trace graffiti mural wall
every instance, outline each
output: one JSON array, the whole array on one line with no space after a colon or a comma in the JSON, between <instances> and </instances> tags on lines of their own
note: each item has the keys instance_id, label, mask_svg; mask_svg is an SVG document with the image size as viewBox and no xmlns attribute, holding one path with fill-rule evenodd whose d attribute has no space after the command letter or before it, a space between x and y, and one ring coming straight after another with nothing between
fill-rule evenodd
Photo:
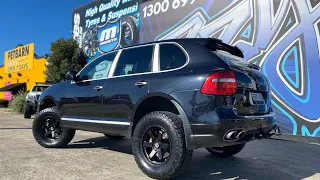
<instances>
[{"instance_id":1,"label":"graffiti mural wall","mask_svg":"<svg viewBox=\"0 0 320 180\"><path fill-rule=\"evenodd\" d=\"M273 107L277 114L277 119L283 133L295 135L299 134L303 136L320 136L320 110L319 106L320 98L319 91L320 93L320 37L319 33L320 27L320 0L314 0L200 0L156 0L146 2L140 5L140 16L141 20L140 43L145 42L165 39L180 38L211 37L222 39L225 42L239 47L244 53L245 59L262 67L262 71L267 75L271 82L272 89Z\"/></svg>"},{"instance_id":2,"label":"graffiti mural wall","mask_svg":"<svg viewBox=\"0 0 320 180\"><path fill-rule=\"evenodd\" d=\"M277 119L283 133L294 135L320 137L320 108L318 104L320 100L320 10L320 0L146 0L137 5L137 0L109 0L107 1L95 1L86 6L74 10L74 22L75 34L77 34L77 27L81 27L79 31L82 46L86 51L86 37L92 37L81 33L86 32L91 28L95 29L96 47L97 54L93 58L98 54L106 52L118 47L135 44L167 39L182 38L212 37L221 39L225 42L239 47L245 55L245 59L260 66L271 82L273 103L273 108L277 115ZM135 21L130 21L129 25L125 26L126 16L134 17ZM124 13L129 7L133 10L131 14ZM119 27L117 33L113 33L114 26ZM115 16L111 16L116 12L123 12ZM101 2L105 3L100 12ZM130 25L134 25L135 29L130 30ZM108 19L102 22L103 16Z\"/></svg>"}]
</instances>

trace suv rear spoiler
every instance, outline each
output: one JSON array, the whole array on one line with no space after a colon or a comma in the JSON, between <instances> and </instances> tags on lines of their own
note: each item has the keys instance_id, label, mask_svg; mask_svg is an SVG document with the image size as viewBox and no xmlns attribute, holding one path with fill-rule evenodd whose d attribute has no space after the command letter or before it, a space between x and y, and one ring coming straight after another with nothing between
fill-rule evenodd
<instances>
[{"instance_id":1,"label":"suv rear spoiler","mask_svg":"<svg viewBox=\"0 0 320 180\"><path fill-rule=\"evenodd\" d=\"M220 50L228 52L233 55L243 58L244 58L244 56L241 50L236 46L231 46L227 44L222 42L222 40L212 38L208 38L204 44L201 44L204 46L209 49L213 51Z\"/></svg>"}]
</instances>

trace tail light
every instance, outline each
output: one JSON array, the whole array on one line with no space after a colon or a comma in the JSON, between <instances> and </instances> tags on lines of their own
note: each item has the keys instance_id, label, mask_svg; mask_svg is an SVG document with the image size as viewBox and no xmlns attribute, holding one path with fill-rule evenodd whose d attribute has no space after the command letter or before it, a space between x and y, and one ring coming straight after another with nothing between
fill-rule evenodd
<instances>
[{"instance_id":1,"label":"tail light","mask_svg":"<svg viewBox=\"0 0 320 180\"><path fill-rule=\"evenodd\" d=\"M235 73L232 71L228 71L224 72L217 72L210 75L206 80L203 85L201 89L201 91L203 94L214 95L232 95L236 93L236 84Z\"/></svg>"}]
</instances>

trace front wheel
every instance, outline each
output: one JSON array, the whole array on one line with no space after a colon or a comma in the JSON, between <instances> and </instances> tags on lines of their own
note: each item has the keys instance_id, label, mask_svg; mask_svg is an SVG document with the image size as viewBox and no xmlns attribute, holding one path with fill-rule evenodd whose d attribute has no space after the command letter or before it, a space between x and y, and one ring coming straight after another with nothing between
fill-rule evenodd
<instances>
[{"instance_id":1,"label":"front wheel","mask_svg":"<svg viewBox=\"0 0 320 180\"><path fill-rule=\"evenodd\" d=\"M152 112L144 116L138 123L134 131L132 143L135 160L141 170L148 176L155 179L170 179L180 174L188 164L191 159L193 151L186 149L186 145L183 126L180 118L176 115L170 112L160 111Z\"/></svg>"},{"instance_id":2,"label":"front wheel","mask_svg":"<svg viewBox=\"0 0 320 180\"><path fill-rule=\"evenodd\" d=\"M32 111L33 111L31 106L27 105L29 104L24 104L24 118L26 119L31 118L31 117L33 113Z\"/></svg>"},{"instance_id":3,"label":"front wheel","mask_svg":"<svg viewBox=\"0 0 320 180\"><path fill-rule=\"evenodd\" d=\"M56 107L50 107L39 112L35 118L33 124L32 129L33 135L36 141L42 146L48 148L60 148L66 146L73 138L75 134L75 130L66 128L63 127L60 121L60 118L58 110Z\"/></svg>"},{"instance_id":4,"label":"front wheel","mask_svg":"<svg viewBox=\"0 0 320 180\"><path fill-rule=\"evenodd\" d=\"M206 148L208 152L209 152L213 155L216 156L225 157L229 157L234 155L238 153L244 148L245 144L245 143L241 144L235 145L223 147L216 147Z\"/></svg>"}]
</instances>

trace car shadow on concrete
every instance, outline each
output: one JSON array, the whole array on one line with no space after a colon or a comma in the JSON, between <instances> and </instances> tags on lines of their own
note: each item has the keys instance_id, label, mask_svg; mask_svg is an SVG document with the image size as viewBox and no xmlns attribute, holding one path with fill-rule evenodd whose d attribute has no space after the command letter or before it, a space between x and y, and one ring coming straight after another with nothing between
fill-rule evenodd
<instances>
[{"instance_id":1,"label":"car shadow on concrete","mask_svg":"<svg viewBox=\"0 0 320 180\"><path fill-rule=\"evenodd\" d=\"M100 137L94 138L78 141L73 142L69 144L66 148L100 148L114 151L123 153L130 154L132 155L131 140L125 138L123 139L115 139L117 140L106 138L108 137L102 136L104 137Z\"/></svg>"},{"instance_id":2,"label":"car shadow on concrete","mask_svg":"<svg viewBox=\"0 0 320 180\"><path fill-rule=\"evenodd\" d=\"M248 152L227 158L215 157L202 148L194 151L191 163L189 165L182 175L174 179L182 180L187 179L228 179L232 180L249 179L291 179L301 179L312 176L318 172L311 173L305 172L301 169L295 173L290 173L286 170L281 170L286 168L290 171L296 171L291 168L285 167L281 164L273 164L280 154L269 154L268 157L261 158L254 152L252 155ZM100 148L128 154L132 154L131 145L131 140L128 139L114 140L103 137L94 138L73 142L65 148ZM290 166L289 162L283 162L285 165ZM255 158L256 155L259 158Z\"/></svg>"}]
</instances>

